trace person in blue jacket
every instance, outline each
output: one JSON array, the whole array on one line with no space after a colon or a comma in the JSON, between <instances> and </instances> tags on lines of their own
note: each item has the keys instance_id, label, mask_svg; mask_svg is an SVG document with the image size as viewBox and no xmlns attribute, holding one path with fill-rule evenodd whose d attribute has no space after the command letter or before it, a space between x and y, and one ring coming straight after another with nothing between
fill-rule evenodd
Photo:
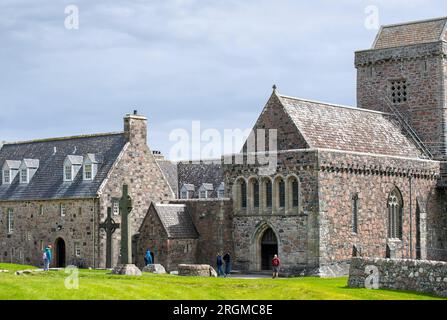
<instances>
[{"instance_id":1,"label":"person in blue jacket","mask_svg":"<svg viewBox=\"0 0 447 320\"><path fill-rule=\"evenodd\" d=\"M47 271L49 270L49 267L51 263L52 259L52 253L51 249L52 247L53 246L49 245L45 248L44 255L44 270Z\"/></svg>"},{"instance_id":2,"label":"person in blue jacket","mask_svg":"<svg viewBox=\"0 0 447 320\"><path fill-rule=\"evenodd\" d=\"M151 251L148 249L147 248L146 254L144 258L145 262L146 265L153 264L153 261Z\"/></svg>"}]
</instances>

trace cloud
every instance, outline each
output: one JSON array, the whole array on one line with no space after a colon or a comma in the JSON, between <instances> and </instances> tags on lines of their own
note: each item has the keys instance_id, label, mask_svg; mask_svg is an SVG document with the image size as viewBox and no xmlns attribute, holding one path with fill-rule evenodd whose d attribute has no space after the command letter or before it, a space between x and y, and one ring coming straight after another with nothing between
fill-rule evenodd
<instances>
[{"instance_id":1,"label":"cloud","mask_svg":"<svg viewBox=\"0 0 447 320\"><path fill-rule=\"evenodd\" d=\"M271 85L276 82L281 93L344 104L355 105L355 70L353 66L353 51L370 47L376 31L364 28L365 6L378 5L380 20L383 24L438 16L447 6L443 1L377 1L330 1L318 0L310 2L287 0L270 1L262 0L204 0L98 1L4 0L0 3L0 140L12 140L122 130L122 116L136 108L149 119L149 141L153 149L160 149L168 155L171 144L168 139L171 130L181 127L189 128L192 120L202 120L202 127L219 129L246 128L252 126L271 92ZM79 30L68 30L64 28L65 8L69 3L79 6Z\"/></svg>"}]
</instances>

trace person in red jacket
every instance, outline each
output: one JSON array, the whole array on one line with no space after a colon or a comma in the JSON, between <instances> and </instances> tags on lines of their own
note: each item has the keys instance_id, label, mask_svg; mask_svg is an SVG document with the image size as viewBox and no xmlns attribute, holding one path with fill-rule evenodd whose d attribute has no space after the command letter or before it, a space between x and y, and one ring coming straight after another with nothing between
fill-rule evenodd
<instances>
[{"instance_id":1,"label":"person in red jacket","mask_svg":"<svg viewBox=\"0 0 447 320\"><path fill-rule=\"evenodd\" d=\"M280 260L276 254L275 254L272 260L273 272L273 279L277 277L278 277L280 265Z\"/></svg>"}]
</instances>

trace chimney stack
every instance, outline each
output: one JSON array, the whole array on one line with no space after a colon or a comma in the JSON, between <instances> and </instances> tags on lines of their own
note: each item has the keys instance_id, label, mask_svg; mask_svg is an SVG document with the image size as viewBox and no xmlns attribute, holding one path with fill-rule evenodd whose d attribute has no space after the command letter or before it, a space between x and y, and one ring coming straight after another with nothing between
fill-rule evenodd
<instances>
[{"instance_id":1,"label":"chimney stack","mask_svg":"<svg viewBox=\"0 0 447 320\"><path fill-rule=\"evenodd\" d=\"M147 145L147 118L143 116L138 115L136 110L134 110L133 114L127 114L124 118L124 133L126 140L132 144L139 145Z\"/></svg>"}]
</instances>

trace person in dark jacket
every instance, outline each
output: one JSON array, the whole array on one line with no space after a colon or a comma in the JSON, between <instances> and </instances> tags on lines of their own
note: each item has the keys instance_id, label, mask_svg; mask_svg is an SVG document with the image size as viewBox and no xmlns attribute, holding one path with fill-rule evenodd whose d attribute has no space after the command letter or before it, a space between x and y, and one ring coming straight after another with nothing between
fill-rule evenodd
<instances>
[{"instance_id":1,"label":"person in dark jacket","mask_svg":"<svg viewBox=\"0 0 447 320\"><path fill-rule=\"evenodd\" d=\"M153 264L153 261L151 252L148 248L147 250L144 258L145 262L146 265Z\"/></svg>"},{"instance_id":2,"label":"person in dark jacket","mask_svg":"<svg viewBox=\"0 0 447 320\"><path fill-rule=\"evenodd\" d=\"M225 263L225 277L229 275L231 271L231 258L229 252L228 252L224 255L223 259Z\"/></svg>"},{"instance_id":3,"label":"person in dark jacket","mask_svg":"<svg viewBox=\"0 0 447 320\"><path fill-rule=\"evenodd\" d=\"M223 269L222 268L223 264L223 260L221 255L219 252L217 255L217 262L216 260L217 270L218 276L224 275Z\"/></svg>"}]
</instances>

